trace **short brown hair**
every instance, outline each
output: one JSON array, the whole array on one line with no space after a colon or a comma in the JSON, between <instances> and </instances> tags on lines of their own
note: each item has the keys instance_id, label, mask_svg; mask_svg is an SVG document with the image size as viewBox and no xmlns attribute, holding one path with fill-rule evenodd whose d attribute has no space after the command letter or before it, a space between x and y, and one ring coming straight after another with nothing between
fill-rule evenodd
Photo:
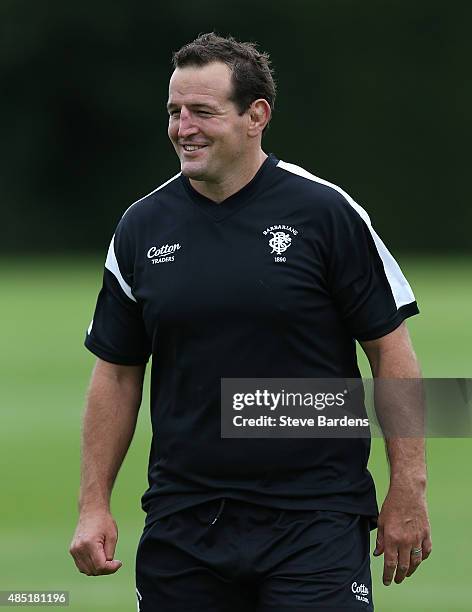
<instances>
[{"instance_id":1,"label":"short brown hair","mask_svg":"<svg viewBox=\"0 0 472 612\"><path fill-rule=\"evenodd\" d=\"M238 42L232 36L222 37L213 32L199 35L195 40L185 45L172 54L173 69L188 66L202 66L217 61L223 62L231 69L232 75L233 92L230 99L234 102L240 115L246 111L254 100L262 98L267 101L273 112L276 94L276 86L270 59L267 53L259 51L255 43L247 42Z\"/></svg>"}]
</instances>

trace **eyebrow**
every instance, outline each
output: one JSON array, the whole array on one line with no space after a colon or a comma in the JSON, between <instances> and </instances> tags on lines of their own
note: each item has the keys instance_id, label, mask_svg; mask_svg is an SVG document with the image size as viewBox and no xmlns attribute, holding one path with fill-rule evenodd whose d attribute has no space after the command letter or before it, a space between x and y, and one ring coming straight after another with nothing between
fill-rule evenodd
<instances>
[{"instance_id":1,"label":"eyebrow","mask_svg":"<svg viewBox=\"0 0 472 612\"><path fill-rule=\"evenodd\" d=\"M194 103L187 105L191 108L203 108L215 111L219 109L218 108L210 105L207 103ZM179 107L180 106L174 103L166 103L166 108L168 111Z\"/></svg>"}]
</instances>

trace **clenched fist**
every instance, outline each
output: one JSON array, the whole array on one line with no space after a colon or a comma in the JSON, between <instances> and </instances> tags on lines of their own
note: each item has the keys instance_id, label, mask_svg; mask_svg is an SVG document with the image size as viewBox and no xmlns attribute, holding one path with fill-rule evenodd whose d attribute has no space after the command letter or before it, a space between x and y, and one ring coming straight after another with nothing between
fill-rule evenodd
<instances>
[{"instance_id":1,"label":"clenched fist","mask_svg":"<svg viewBox=\"0 0 472 612\"><path fill-rule=\"evenodd\" d=\"M121 561L114 559L115 549L118 537L117 525L110 512L93 510L81 513L75 533L69 550L80 572L90 576L106 575L115 573L122 565Z\"/></svg>"}]
</instances>

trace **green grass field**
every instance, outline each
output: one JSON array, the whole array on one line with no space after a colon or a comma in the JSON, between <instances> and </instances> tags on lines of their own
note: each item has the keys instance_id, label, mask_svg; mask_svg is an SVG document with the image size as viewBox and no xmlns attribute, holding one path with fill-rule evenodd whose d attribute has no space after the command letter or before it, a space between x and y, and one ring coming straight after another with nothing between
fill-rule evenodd
<instances>
[{"instance_id":1,"label":"green grass field","mask_svg":"<svg viewBox=\"0 0 472 612\"><path fill-rule=\"evenodd\" d=\"M67 551L77 518L76 502L79 479L79 434L84 395L94 358L83 347L84 332L90 321L101 280L101 261L58 257L0 261L1 290L0 311L2 325L0 464L1 499L0 510L0 590L14 589L33 590L59 589L70 591L70 608L76 612L107 610L128 612L136 609L134 594L134 554L144 517L138 501L146 486L146 465L150 438L147 394L142 408L135 438L115 488L112 508L120 529L117 556L125 564L115 576L87 577L77 571ZM430 514L433 528L433 553L416 574L401 585L383 586L381 580L383 557L372 561L376 610L383 612L470 611L472 607L470 544L472 540L472 494L470 472L472 439L432 439L428 444ZM472 377L472 306L471 259L460 258L423 259L399 258L416 294L422 314L410 320L409 326L425 376L450 377ZM379 503L382 499L388 482L382 440L374 440L370 466L377 483Z\"/></svg>"}]
</instances>

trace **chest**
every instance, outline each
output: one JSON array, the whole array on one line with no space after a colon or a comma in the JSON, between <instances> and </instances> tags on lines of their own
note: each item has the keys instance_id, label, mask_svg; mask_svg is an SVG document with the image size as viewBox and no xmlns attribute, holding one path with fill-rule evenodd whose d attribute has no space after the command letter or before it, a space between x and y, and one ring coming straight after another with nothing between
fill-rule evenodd
<instances>
[{"instance_id":1,"label":"chest","mask_svg":"<svg viewBox=\"0 0 472 612\"><path fill-rule=\"evenodd\" d=\"M156 323L180 323L216 320L249 318L253 321L281 320L324 307L330 299L326 276L326 265L314 231L303 212L279 214L269 210L265 212L238 214L219 222L198 213L162 229L158 223L150 223L137 246L135 273L134 293L143 306L144 319L151 328Z\"/></svg>"}]
</instances>

